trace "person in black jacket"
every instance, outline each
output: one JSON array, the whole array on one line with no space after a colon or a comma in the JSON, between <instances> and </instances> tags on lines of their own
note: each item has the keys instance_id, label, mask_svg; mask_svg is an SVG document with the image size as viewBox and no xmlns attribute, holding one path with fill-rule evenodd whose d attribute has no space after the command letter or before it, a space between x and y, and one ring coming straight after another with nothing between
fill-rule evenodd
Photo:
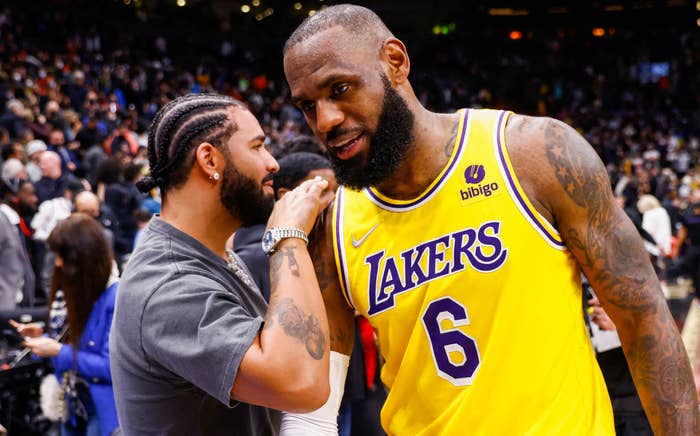
<instances>
[{"instance_id":1,"label":"person in black jacket","mask_svg":"<svg viewBox=\"0 0 700 436\"><path fill-rule=\"evenodd\" d=\"M328 181L329 185L321 199L322 208L328 205L332 199L337 185L330 163L327 159L317 154L306 152L300 152L287 155L279 160L280 170L274 176L273 186L276 200L280 199L289 191L300 185L303 181L312 179L316 176L320 176ZM269 258L263 251L261 247L261 239L266 227L266 220L257 224L239 228L233 236L233 248L235 253L239 255L251 272L255 281L267 301L269 298L270 287L269 270Z\"/></svg>"}]
</instances>

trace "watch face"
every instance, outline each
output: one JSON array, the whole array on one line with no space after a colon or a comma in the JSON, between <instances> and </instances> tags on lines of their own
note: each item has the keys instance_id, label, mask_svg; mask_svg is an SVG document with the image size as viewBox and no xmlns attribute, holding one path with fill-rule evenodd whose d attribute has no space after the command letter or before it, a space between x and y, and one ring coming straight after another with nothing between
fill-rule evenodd
<instances>
[{"instance_id":1,"label":"watch face","mask_svg":"<svg viewBox=\"0 0 700 436\"><path fill-rule=\"evenodd\" d=\"M267 230L264 234L262 240L262 248L265 253L266 253L270 252L273 247L273 235L271 231Z\"/></svg>"}]
</instances>

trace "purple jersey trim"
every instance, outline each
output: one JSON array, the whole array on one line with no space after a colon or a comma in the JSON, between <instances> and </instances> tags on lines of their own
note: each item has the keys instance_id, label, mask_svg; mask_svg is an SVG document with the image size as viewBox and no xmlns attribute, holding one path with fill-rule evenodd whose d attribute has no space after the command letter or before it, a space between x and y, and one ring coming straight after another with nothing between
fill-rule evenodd
<instances>
[{"instance_id":1,"label":"purple jersey trim","mask_svg":"<svg viewBox=\"0 0 700 436\"><path fill-rule=\"evenodd\" d=\"M438 182L434 184L430 190L410 203L402 204L396 204L382 199L375 194L371 189L367 188L364 189L365 193L379 206L394 211L402 211L414 208L423 202L428 200L441 187L443 183L450 175L454 167L457 163L464 147L465 146L464 141L467 129L467 125L469 109L466 109L463 117L461 138L460 138L458 148L454 154L454 157L450 163L447 170L444 171Z\"/></svg>"},{"instance_id":2,"label":"purple jersey trim","mask_svg":"<svg viewBox=\"0 0 700 436\"><path fill-rule=\"evenodd\" d=\"M543 235L553 244L561 248L565 247L563 242L549 232L537 218L524 200L521 194L517 188L509 168L506 162L504 154L502 150L503 146L501 142L501 128L506 112L503 110L499 117L497 131L497 145L498 155L502 165L503 170L506 176L506 179L511 188L511 192L513 193L515 198L529 217L531 222L535 224L540 230Z\"/></svg>"},{"instance_id":3,"label":"purple jersey trim","mask_svg":"<svg viewBox=\"0 0 700 436\"><path fill-rule=\"evenodd\" d=\"M340 275L341 287L348 303L355 309L352 299L350 296L349 283L346 271L346 264L344 258L344 242L341 235L342 227L341 215L343 214L343 206L344 188L342 187L337 191L336 200L336 210L335 235L338 254L338 258L340 269Z\"/></svg>"}]
</instances>

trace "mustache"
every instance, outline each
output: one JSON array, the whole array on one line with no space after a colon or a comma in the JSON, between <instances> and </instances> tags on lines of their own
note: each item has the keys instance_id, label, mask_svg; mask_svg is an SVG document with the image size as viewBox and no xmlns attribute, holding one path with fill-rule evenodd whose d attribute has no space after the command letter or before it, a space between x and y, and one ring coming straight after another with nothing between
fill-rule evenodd
<instances>
[{"instance_id":1,"label":"mustache","mask_svg":"<svg viewBox=\"0 0 700 436\"><path fill-rule=\"evenodd\" d=\"M337 127L332 130L326 134L326 143L333 141L335 138L350 134L357 133L357 134L362 133L363 129L359 127L349 128L343 128Z\"/></svg>"},{"instance_id":2,"label":"mustache","mask_svg":"<svg viewBox=\"0 0 700 436\"><path fill-rule=\"evenodd\" d=\"M265 182L274 180L274 174L272 173L268 173L262 180L263 185Z\"/></svg>"}]
</instances>

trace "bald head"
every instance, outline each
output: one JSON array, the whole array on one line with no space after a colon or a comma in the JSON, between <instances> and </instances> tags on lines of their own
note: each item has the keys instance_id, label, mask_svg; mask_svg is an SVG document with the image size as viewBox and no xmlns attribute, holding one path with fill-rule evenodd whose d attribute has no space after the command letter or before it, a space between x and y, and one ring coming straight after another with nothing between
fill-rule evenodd
<instances>
[{"instance_id":1,"label":"bald head","mask_svg":"<svg viewBox=\"0 0 700 436\"><path fill-rule=\"evenodd\" d=\"M50 151L46 151L42 153L39 161L39 165L41 170L44 177L51 179L57 179L62 175L61 166L61 159L57 152Z\"/></svg>"},{"instance_id":2,"label":"bald head","mask_svg":"<svg viewBox=\"0 0 700 436\"><path fill-rule=\"evenodd\" d=\"M75 198L75 204L76 212L80 212L85 213L96 218L100 215L100 205L99 198L93 192L87 191L81 191Z\"/></svg>"},{"instance_id":3,"label":"bald head","mask_svg":"<svg viewBox=\"0 0 700 436\"><path fill-rule=\"evenodd\" d=\"M337 26L342 27L347 33L351 43L356 43L362 41L380 42L393 35L379 17L372 11L364 7L347 4L340 4L323 9L312 16L305 19L286 41L283 53L285 54L297 44L321 32Z\"/></svg>"}]
</instances>

